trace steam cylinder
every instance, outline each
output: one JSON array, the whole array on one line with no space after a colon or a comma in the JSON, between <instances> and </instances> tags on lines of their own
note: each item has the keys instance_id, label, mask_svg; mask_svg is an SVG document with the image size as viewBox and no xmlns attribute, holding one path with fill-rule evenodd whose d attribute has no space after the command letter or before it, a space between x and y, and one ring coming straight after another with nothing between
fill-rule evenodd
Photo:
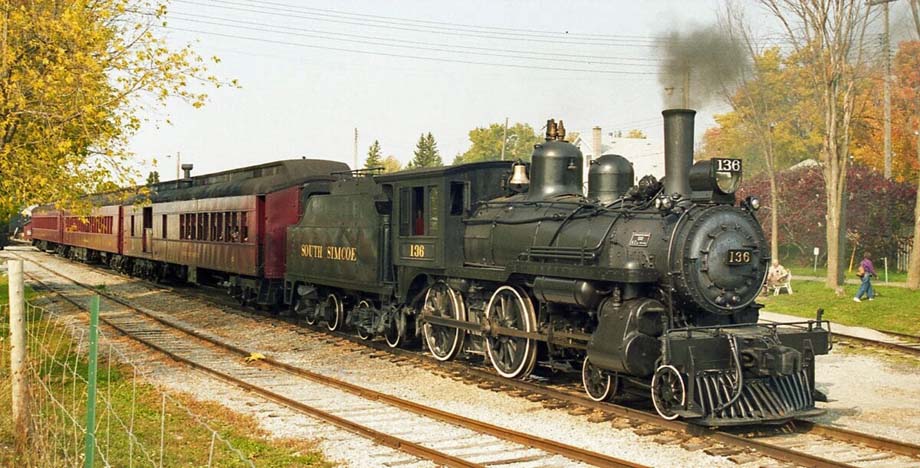
<instances>
[{"instance_id":1,"label":"steam cylinder","mask_svg":"<svg viewBox=\"0 0 920 468\"><path fill-rule=\"evenodd\" d=\"M662 112L664 119L664 128L665 176L664 183L666 195L680 194L682 198L690 199L691 191L689 180L689 175L693 160L693 147L695 111L687 109L669 109Z\"/></svg>"},{"instance_id":2,"label":"steam cylinder","mask_svg":"<svg viewBox=\"0 0 920 468\"><path fill-rule=\"evenodd\" d=\"M557 195L570 194L582 194L583 174L583 156L580 150L569 142L558 140L552 140L535 145L531 163L530 185L528 197L529 200L543 200Z\"/></svg>"},{"instance_id":3,"label":"steam cylinder","mask_svg":"<svg viewBox=\"0 0 920 468\"><path fill-rule=\"evenodd\" d=\"M588 198L596 199L603 204L608 204L624 195L634 183L634 170L632 164L625 158L619 155L607 154L592 161L589 173Z\"/></svg>"}]
</instances>

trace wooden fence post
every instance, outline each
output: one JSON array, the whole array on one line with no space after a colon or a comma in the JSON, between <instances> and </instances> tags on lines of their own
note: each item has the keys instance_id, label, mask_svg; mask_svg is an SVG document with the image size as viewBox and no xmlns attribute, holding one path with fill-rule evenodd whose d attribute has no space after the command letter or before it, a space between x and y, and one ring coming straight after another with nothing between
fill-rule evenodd
<instances>
[{"instance_id":1,"label":"wooden fence post","mask_svg":"<svg viewBox=\"0 0 920 468\"><path fill-rule=\"evenodd\" d=\"M20 456L25 456L29 449L29 421L28 384L26 364L27 351L26 346L26 333L25 306L23 276L23 260L8 260L10 314L10 341L12 397L12 412L16 442L16 450Z\"/></svg>"}]
</instances>

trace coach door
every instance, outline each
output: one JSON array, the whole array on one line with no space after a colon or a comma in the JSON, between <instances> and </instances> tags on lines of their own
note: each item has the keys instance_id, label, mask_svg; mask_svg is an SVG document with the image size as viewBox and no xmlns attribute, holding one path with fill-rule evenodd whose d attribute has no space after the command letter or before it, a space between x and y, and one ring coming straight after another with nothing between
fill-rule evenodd
<instances>
[{"instance_id":1,"label":"coach door","mask_svg":"<svg viewBox=\"0 0 920 468\"><path fill-rule=\"evenodd\" d=\"M152 253L153 227L153 218L152 207L143 207L143 228L142 232L143 238L143 252L148 253Z\"/></svg>"}]
</instances>

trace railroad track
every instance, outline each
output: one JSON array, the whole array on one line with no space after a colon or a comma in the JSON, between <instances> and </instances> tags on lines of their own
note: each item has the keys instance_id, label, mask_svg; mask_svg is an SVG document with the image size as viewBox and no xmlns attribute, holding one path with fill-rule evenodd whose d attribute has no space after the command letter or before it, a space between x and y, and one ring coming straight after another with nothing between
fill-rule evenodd
<instances>
[{"instance_id":1,"label":"railroad track","mask_svg":"<svg viewBox=\"0 0 920 468\"><path fill-rule=\"evenodd\" d=\"M418 458L447 466L465 467L525 465L639 467L643 465L585 449L519 432L412 402L277 361L269 357L260 357L257 362L247 363L244 358L252 356L250 352L183 324L173 322L156 313L33 262L49 274L68 280L76 288L65 288L31 272L25 273L31 280L83 310L88 310L88 298L95 293L104 298L106 312L100 314L100 321L124 335L184 364L294 410L322 420ZM391 460L392 464L405 464L406 460ZM75 294L77 287L84 293Z\"/></svg>"},{"instance_id":2,"label":"railroad track","mask_svg":"<svg viewBox=\"0 0 920 468\"><path fill-rule=\"evenodd\" d=\"M364 341L345 334L305 329L293 320L273 319L296 325L299 333L321 333L343 342L362 345L378 352L385 352L398 360L413 359L421 366L446 373L454 378L486 388L510 393L557 407L581 408L607 419L619 418L629 421L644 435L671 432L692 437L704 437L729 449L723 454L739 453L750 449L775 459L804 466L859 466L875 464L889 466L920 466L920 446L802 420L795 421L781 429L745 436L723 431L717 431L678 421L666 421L651 413L619 405L595 402L582 396L581 391L573 386L557 385L552 386L526 381L504 379L480 366L474 367L452 362L441 363L418 352L390 349L380 342ZM182 294L191 294L204 301L215 303L228 312L252 316L251 312L240 311L211 295L182 289L178 290L150 285ZM49 271L46 266L32 262Z\"/></svg>"}]
</instances>

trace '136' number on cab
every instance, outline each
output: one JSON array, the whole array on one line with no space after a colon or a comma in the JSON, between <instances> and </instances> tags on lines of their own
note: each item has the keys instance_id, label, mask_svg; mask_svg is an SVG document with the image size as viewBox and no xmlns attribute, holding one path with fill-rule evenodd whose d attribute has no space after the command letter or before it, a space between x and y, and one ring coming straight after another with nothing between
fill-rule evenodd
<instances>
[{"instance_id":1,"label":"'136' number on cab","mask_svg":"<svg viewBox=\"0 0 920 468\"><path fill-rule=\"evenodd\" d=\"M409 256L413 258L425 258L425 246L418 244L409 244Z\"/></svg>"}]
</instances>

